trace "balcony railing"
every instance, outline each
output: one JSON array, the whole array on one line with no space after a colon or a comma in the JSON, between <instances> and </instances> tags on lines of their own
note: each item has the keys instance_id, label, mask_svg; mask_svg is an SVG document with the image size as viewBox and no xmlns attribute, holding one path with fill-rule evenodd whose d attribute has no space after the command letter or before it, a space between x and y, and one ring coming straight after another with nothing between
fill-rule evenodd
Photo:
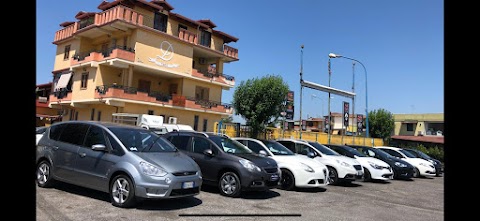
<instances>
[{"instance_id":1,"label":"balcony railing","mask_svg":"<svg viewBox=\"0 0 480 221\"><path fill-rule=\"evenodd\" d=\"M132 48L128 48L125 46L117 46L104 50L92 50L85 52L80 52L75 54L72 58L71 66L72 65L73 65L84 62L91 61L101 61L107 58L118 58L126 60L131 61L133 62L135 57L135 52Z\"/></svg>"},{"instance_id":2,"label":"balcony railing","mask_svg":"<svg viewBox=\"0 0 480 221\"><path fill-rule=\"evenodd\" d=\"M142 91L137 88L114 84L107 85L102 85L96 87L97 94L95 98L101 99L106 98L121 98L155 103L159 103L168 104L174 106L191 108L196 109L210 109L211 111L223 113L232 113L232 108L231 104L224 103L216 101L197 99L193 97L188 97L180 95L170 95L162 92L154 91Z\"/></svg>"},{"instance_id":3,"label":"balcony railing","mask_svg":"<svg viewBox=\"0 0 480 221\"><path fill-rule=\"evenodd\" d=\"M199 69L192 69L192 76L210 79L217 82L232 85L232 87L235 83L235 79L234 76L232 76L221 73L211 70L211 71Z\"/></svg>"},{"instance_id":4,"label":"balcony railing","mask_svg":"<svg viewBox=\"0 0 480 221\"><path fill-rule=\"evenodd\" d=\"M72 36L77 32L89 27L105 25L106 24L117 20L125 22L142 27L148 27L153 29L153 18L147 15L142 14L133 10L133 9L123 6L117 6L102 12L97 13L92 16L82 19L60 30L55 33L54 42L58 41L63 40ZM179 38L188 42L198 45L198 35L192 32L188 31L184 29L180 29L179 34ZM224 54L230 57L238 59L238 49L232 47L227 45L223 45L223 54Z\"/></svg>"}]
</instances>

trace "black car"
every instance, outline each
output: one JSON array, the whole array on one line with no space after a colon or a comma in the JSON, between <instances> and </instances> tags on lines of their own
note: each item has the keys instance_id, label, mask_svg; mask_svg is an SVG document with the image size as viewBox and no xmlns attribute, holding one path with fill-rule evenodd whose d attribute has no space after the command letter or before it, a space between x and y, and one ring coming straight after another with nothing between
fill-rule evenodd
<instances>
[{"instance_id":1,"label":"black car","mask_svg":"<svg viewBox=\"0 0 480 221\"><path fill-rule=\"evenodd\" d=\"M394 179L409 179L413 177L414 171L414 166L403 160L397 158L379 149L367 146L357 145L347 145L349 146L368 156L376 158L381 160L389 164L392 168L394 172Z\"/></svg>"},{"instance_id":2,"label":"black car","mask_svg":"<svg viewBox=\"0 0 480 221\"><path fill-rule=\"evenodd\" d=\"M442 175L443 171L442 164L440 160L435 159L421 151L416 149L404 148L403 149L411 153L417 157L420 158L424 159L430 162L434 165L436 172L436 176L438 177Z\"/></svg>"},{"instance_id":3,"label":"black car","mask_svg":"<svg viewBox=\"0 0 480 221\"><path fill-rule=\"evenodd\" d=\"M200 167L202 172L204 184L218 187L222 195L232 197L236 197L240 195L242 191L251 190L266 190L278 187L280 179L281 172L275 160L261 156L255 153L242 144L224 135L219 135L188 131L176 131L167 133L163 136L178 148L192 158Z\"/></svg>"}]
</instances>

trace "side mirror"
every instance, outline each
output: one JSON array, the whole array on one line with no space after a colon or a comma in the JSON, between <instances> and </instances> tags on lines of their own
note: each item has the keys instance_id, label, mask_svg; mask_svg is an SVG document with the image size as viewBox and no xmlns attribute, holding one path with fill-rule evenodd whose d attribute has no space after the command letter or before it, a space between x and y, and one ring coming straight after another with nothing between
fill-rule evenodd
<instances>
[{"instance_id":1,"label":"side mirror","mask_svg":"<svg viewBox=\"0 0 480 221\"><path fill-rule=\"evenodd\" d=\"M97 151L106 151L106 146L103 144L94 144L96 145L92 145L91 149Z\"/></svg>"},{"instance_id":2,"label":"side mirror","mask_svg":"<svg viewBox=\"0 0 480 221\"><path fill-rule=\"evenodd\" d=\"M308 152L307 155L308 157L313 158L317 155L313 152Z\"/></svg>"},{"instance_id":3,"label":"side mirror","mask_svg":"<svg viewBox=\"0 0 480 221\"><path fill-rule=\"evenodd\" d=\"M207 149L203 151L203 155L204 154L208 156L213 156L214 155L212 150L211 149Z\"/></svg>"},{"instance_id":4,"label":"side mirror","mask_svg":"<svg viewBox=\"0 0 480 221\"><path fill-rule=\"evenodd\" d=\"M263 150L260 150L259 153L259 155L266 156L267 156L267 152Z\"/></svg>"}]
</instances>

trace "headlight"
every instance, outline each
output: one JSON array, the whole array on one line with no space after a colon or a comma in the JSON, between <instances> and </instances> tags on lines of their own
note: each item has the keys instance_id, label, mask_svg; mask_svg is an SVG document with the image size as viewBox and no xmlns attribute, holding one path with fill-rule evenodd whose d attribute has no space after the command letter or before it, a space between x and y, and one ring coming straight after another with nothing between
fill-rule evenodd
<instances>
[{"instance_id":1,"label":"headlight","mask_svg":"<svg viewBox=\"0 0 480 221\"><path fill-rule=\"evenodd\" d=\"M243 159L239 160L239 161L242 165L244 167L250 171L251 172L253 172L255 170L259 172L261 172L261 169L253 163L251 161Z\"/></svg>"},{"instance_id":2,"label":"headlight","mask_svg":"<svg viewBox=\"0 0 480 221\"><path fill-rule=\"evenodd\" d=\"M162 177L168 174L167 173L163 168L143 161L141 163L140 161L140 166L141 170L145 175Z\"/></svg>"},{"instance_id":3,"label":"headlight","mask_svg":"<svg viewBox=\"0 0 480 221\"><path fill-rule=\"evenodd\" d=\"M435 165L438 163L432 160L430 160L428 161Z\"/></svg>"},{"instance_id":4,"label":"headlight","mask_svg":"<svg viewBox=\"0 0 480 221\"><path fill-rule=\"evenodd\" d=\"M399 167L407 167L407 165L399 162L395 162L395 165Z\"/></svg>"},{"instance_id":5,"label":"headlight","mask_svg":"<svg viewBox=\"0 0 480 221\"><path fill-rule=\"evenodd\" d=\"M382 169L382 166L380 166L372 162L367 162L371 165L370 166L376 169Z\"/></svg>"},{"instance_id":6,"label":"headlight","mask_svg":"<svg viewBox=\"0 0 480 221\"><path fill-rule=\"evenodd\" d=\"M342 161L342 162L338 160L336 161L341 164L343 166L347 167L351 167L351 165L347 163Z\"/></svg>"},{"instance_id":7,"label":"headlight","mask_svg":"<svg viewBox=\"0 0 480 221\"><path fill-rule=\"evenodd\" d=\"M301 164L303 169L308 172L312 172L311 173L315 172L314 169L307 165L303 163L299 163Z\"/></svg>"}]
</instances>

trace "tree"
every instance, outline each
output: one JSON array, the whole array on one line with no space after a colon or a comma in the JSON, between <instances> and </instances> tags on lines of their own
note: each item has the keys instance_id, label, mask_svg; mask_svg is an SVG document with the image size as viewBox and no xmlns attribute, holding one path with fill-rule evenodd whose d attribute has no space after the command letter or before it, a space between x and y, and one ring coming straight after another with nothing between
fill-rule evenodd
<instances>
[{"instance_id":1,"label":"tree","mask_svg":"<svg viewBox=\"0 0 480 221\"><path fill-rule=\"evenodd\" d=\"M377 138L381 138L385 141L389 140L394 129L394 118L392 113L384 109L380 108L381 109L370 111L369 114L369 132L371 137Z\"/></svg>"},{"instance_id":2,"label":"tree","mask_svg":"<svg viewBox=\"0 0 480 221\"><path fill-rule=\"evenodd\" d=\"M227 116L229 117L225 117L221 119L223 123L233 123L233 117L231 116Z\"/></svg>"},{"instance_id":3,"label":"tree","mask_svg":"<svg viewBox=\"0 0 480 221\"><path fill-rule=\"evenodd\" d=\"M284 102L289 89L288 85L284 82L281 76L268 75L260 78L249 79L245 83L243 80L234 92L232 105L238 115L240 115L246 120L246 124L251 127L252 132L250 136L256 138L261 131L271 122L280 117L280 112L284 110L283 102Z\"/></svg>"}]
</instances>

